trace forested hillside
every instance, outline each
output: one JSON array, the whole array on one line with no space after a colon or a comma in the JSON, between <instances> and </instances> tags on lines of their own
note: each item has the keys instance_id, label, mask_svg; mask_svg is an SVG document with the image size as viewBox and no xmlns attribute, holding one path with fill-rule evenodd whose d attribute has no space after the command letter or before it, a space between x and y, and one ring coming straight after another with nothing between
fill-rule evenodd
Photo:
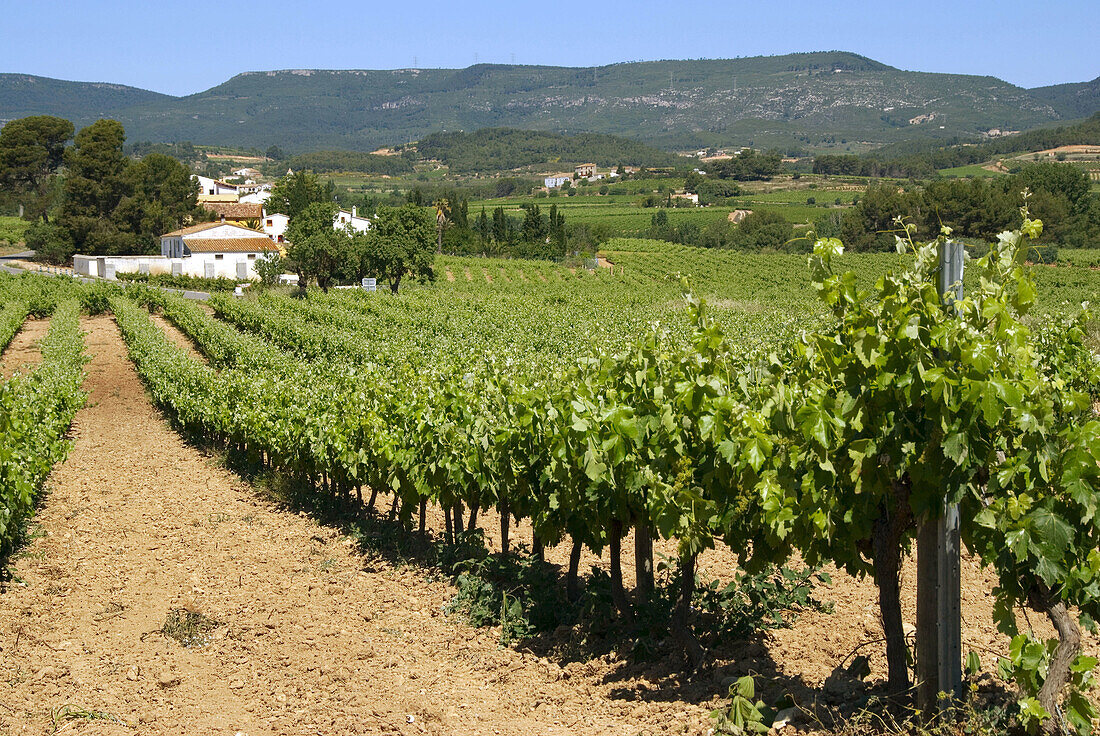
<instances>
[{"instance_id":1,"label":"forested hillside","mask_svg":"<svg viewBox=\"0 0 1100 736\"><path fill-rule=\"evenodd\" d=\"M91 122L100 117L112 117L120 110L139 104L173 101L172 96L119 84L101 83L73 82L23 74L0 74L0 125L9 120L34 115L48 114L67 118L78 123Z\"/></svg>"},{"instance_id":2,"label":"forested hillside","mask_svg":"<svg viewBox=\"0 0 1100 736\"><path fill-rule=\"evenodd\" d=\"M985 162L999 156L1041 151L1066 145L1100 145L1100 112L1085 120L1069 125L1043 128L978 144L969 143L958 137L945 142L927 141L912 141L886 146L863 156L849 155L823 155L815 157L814 172L826 174L925 178L936 176L936 170Z\"/></svg>"},{"instance_id":3,"label":"forested hillside","mask_svg":"<svg viewBox=\"0 0 1100 736\"><path fill-rule=\"evenodd\" d=\"M176 99L134 89L129 105L109 108L136 140L181 141L264 148L273 144L292 152L321 149L373 150L379 146L406 143L440 131L470 131L490 127L514 127L562 133L590 132L633 137L666 149L735 145L796 147L959 137L976 141L990 128L1023 130L1069 118L1063 92L1046 88L1048 99L993 77L903 71L849 52L819 52L739 59L653 61L584 68L481 64L464 69L324 70L257 71L240 74L208 91ZM83 86L15 74L0 78L0 120L47 111L72 119L79 127L104 114L104 106L67 92ZM1099 110L1095 89L1073 91L1073 110ZM66 91L64 95L38 97L26 91L28 79ZM98 85L85 85L89 95L103 93Z\"/></svg>"},{"instance_id":4,"label":"forested hillside","mask_svg":"<svg viewBox=\"0 0 1100 736\"><path fill-rule=\"evenodd\" d=\"M418 154L426 158L440 160L455 171L488 171L512 169L530 165L554 163L570 164L592 162L602 166L633 165L650 168L682 165L686 159L642 143L614 136L597 134L583 134L568 136L544 132L502 128L478 130L472 133L436 133L423 138L417 145Z\"/></svg>"},{"instance_id":5,"label":"forested hillside","mask_svg":"<svg viewBox=\"0 0 1100 736\"><path fill-rule=\"evenodd\" d=\"M1048 101L1058 110L1068 117L1076 117L1089 115L1097 110L1097 101L1100 97L1100 76L1088 82L1061 84L1031 89L1030 91L1034 96Z\"/></svg>"}]
</instances>

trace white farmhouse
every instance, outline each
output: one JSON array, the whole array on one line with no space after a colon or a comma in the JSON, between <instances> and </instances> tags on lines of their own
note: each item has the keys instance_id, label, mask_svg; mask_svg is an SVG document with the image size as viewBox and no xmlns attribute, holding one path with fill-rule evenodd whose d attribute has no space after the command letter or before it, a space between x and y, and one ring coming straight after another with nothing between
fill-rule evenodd
<instances>
[{"instance_id":1,"label":"white farmhouse","mask_svg":"<svg viewBox=\"0 0 1100 736\"><path fill-rule=\"evenodd\" d=\"M334 228L349 227L356 232L365 232L370 229L371 225L369 218L359 216L357 212L357 207L353 207L351 212L343 210L338 210L334 219Z\"/></svg>"},{"instance_id":2,"label":"white farmhouse","mask_svg":"<svg viewBox=\"0 0 1100 736\"><path fill-rule=\"evenodd\" d=\"M285 243L285 232L289 223L289 217L281 213L266 213L265 210L261 223L262 231L273 241L277 243Z\"/></svg>"},{"instance_id":3,"label":"white farmhouse","mask_svg":"<svg viewBox=\"0 0 1100 736\"><path fill-rule=\"evenodd\" d=\"M560 175L549 176L544 178L544 186L549 189L559 188L563 185L565 181L572 181L572 175L564 174Z\"/></svg>"},{"instance_id":4,"label":"white farmhouse","mask_svg":"<svg viewBox=\"0 0 1100 736\"><path fill-rule=\"evenodd\" d=\"M264 233L273 241L280 244L286 242L285 235L290 219L287 215L280 213L269 213L265 211L261 221L261 227ZM334 229L349 228L354 232L364 233L371 228L371 222L369 218L358 215L357 207L353 207L351 211L343 210L338 210L334 216L333 225Z\"/></svg>"},{"instance_id":5,"label":"white farmhouse","mask_svg":"<svg viewBox=\"0 0 1100 736\"><path fill-rule=\"evenodd\" d=\"M263 183L258 191L242 194L239 198L239 203L256 204L264 204L271 196L270 186Z\"/></svg>"},{"instance_id":6,"label":"white farmhouse","mask_svg":"<svg viewBox=\"0 0 1100 736\"><path fill-rule=\"evenodd\" d=\"M197 224L161 235L161 255L170 261L173 274L197 276L209 278L221 277L244 280L256 278L255 260L267 253L278 249L264 233L235 224L216 222Z\"/></svg>"},{"instance_id":7,"label":"white farmhouse","mask_svg":"<svg viewBox=\"0 0 1100 736\"><path fill-rule=\"evenodd\" d=\"M192 175L192 178L198 181L200 189L199 195L200 199L204 197L232 195L239 195L240 186L226 182L199 175Z\"/></svg>"}]
</instances>

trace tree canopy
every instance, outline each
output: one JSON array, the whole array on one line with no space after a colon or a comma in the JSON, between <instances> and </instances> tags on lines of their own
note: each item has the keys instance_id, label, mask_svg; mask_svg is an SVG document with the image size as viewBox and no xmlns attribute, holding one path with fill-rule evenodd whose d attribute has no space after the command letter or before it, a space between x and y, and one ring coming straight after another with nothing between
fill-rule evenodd
<instances>
[{"instance_id":1,"label":"tree canopy","mask_svg":"<svg viewBox=\"0 0 1100 736\"><path fill-rule=\"evenodd\" d=\"M49 115L42 115L13 120L0 128L0 185L13 191L19 196L26 198L24 205L31 217L48 221L48 212L54 201L52 181L62 164L66 143L73 137L74 127L70 121Z\"/></svg>"},{"instance_id":2,"label":"tree canopy","mask_svg":"<svg viewBox=\"0 0 1100 736\"><path fill-rule=\"evenodd\" d=\"M75 251L98 255L157 253L160 235L206 215L197 205L198 188L187 166L165 153L152 153L135 162L124 151L125 131L118 121L102 119L78 131L73 146L65 149L64 144L71 135L72 126L65 121L43 116L10 122L0 135L8 135L8 129L16 126L8 141L39 141L7 148L8 152L24 151L19 158L25 162L37 161L37 185L27 165L21 177L28 187L50 190L37 200L42 221L27 230L26 240L44 259L54 262L66 262ZM50 224L45 217L55 189L61 193L57 219ZM65 170L61 185L54 185L55 173L63 161Z\"/></svg>"},{"instance_id":3,"label":"tree canopy","mask_svg":"<svg viewBox=\"0 0 1100 736\"><path fill-rule=\"evenodd\" d=\"M372 229L355 237L360 244L360 269L363 274L373 274L386 280L389 284L392 292L397 293L402 279L407 275L422 282L434 280L435 220L432 211L410 204L399 207L380 206L374 219Z\"/></svg>"},{"instance_id":4,"label":"tree canopy","mask_svg":"<svg viewBox=\"0 0 1100 736\"><path fill-rule=\"evenodd\" d=\"M316 279L319 287L327 291L332 281L347 276L355 270L356 260L355 241L347 229L332 227L337 208L334 204L323 202L312 202L291 219L286 232L286 238L289 243L287 250L296 267L300 284L303 288L310 278Z\"/></svg>"},{"instance_id":5,"label":"tree canopy","mask_svg":"<svg viewBox=\"0 0 1100 736\"><path fill-rule=\"evenodd\" d=\"M326 195L325 190L316 176L309 172L297 172L286 176L278 180L272 188L271 195L266 204L267 211L285 214L292 220L307 209L311 204L326 201Z\"/></svg>"}]
</instances>

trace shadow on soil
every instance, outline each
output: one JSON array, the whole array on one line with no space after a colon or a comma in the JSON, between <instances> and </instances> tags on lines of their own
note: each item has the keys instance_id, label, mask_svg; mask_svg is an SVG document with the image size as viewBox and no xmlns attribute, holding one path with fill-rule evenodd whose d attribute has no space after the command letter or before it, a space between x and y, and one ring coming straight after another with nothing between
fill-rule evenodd
<instances>
[{"instance_id":1,"label":"shadow on soil","mask_svg":"<svg viewBox=\"0 0 1100 736\"><path fill-rule=\"evenodd\" d=\"M765 645L768 630L789 625L802 609L828 610L828 606L812 597L815 572L777 568L754 578L747 575L724 590L699 580L690 623L707 651L704 663L693 671L682 647L670 634L669 623L675 599L678 572L673 565L659 564L654 598L646 604L634 603L635 624L624 627L612 604L610 579L601 568L592 567L575 601L566 596L562 566L543 561L520 544L509 556L488 552L480 530L460 533L451 544L428 528L423 534L416 529L415 508L404 514L391 496L337 500L312 486L269 473L254 461L186 432L173 422L184 438L198 450L222 459L226 467L246 480L267 500L293 513L306 512L322 524L356 541L362 555L396 566L413 566L429 578L446 579L458 590L447 610L477 626L499 626L501 643L558 662L563 678L596 677L610 689L612 700L722 705L737 679L748 674L754 678L757 698L778 708L799 706L801 726L836 735L917 733L911 695L890 696L883 681L866 681L866 661L853 651L820 688L783 672ZM1012 697L999 684L988 682L973 685L970 702L982 704L965 710L965 719L1006 712ZM941 730L920 728L920 734L957 733L957 722L943 722Z\"/></svg>"}]
</instances>

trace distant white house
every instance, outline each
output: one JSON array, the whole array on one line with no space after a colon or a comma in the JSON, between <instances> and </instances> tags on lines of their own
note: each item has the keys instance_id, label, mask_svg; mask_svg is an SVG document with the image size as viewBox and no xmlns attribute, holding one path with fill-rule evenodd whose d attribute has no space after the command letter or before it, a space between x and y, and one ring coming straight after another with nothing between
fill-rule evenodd
<instances>
[{"instance_id":1,"label":"distant white house","mask_svg":"<svg viewBox=\"0 0 1100 736\"><path fill-rule=\"evenodd\" d=\"M285 243L285 232L289 223L289 217L281 213L267 213L265 212L261 223L261 227L264 232L273 241L277 243Z\"/></svg>"},{"instance_id":2,"label":"distant white house","mask_svg":"<svg viewBox=\"0 0 1100 736\"><path fill-rule=\"evenodd\" d=\"M261 185L260 189L254 192L243 194L239 197L239 203L256 204L264 204L271 196L271 192L267 185Z\"/></svg>"},{"instance_id":3,"label":"distant white house","mask_svg":"<svg viewBox=\"0 0 1100 736\"><path fill-rule=\"evenodd\" d=\"M244 196L264 191L270 191L272 185L268 184L260 184L250 179L237 185L237 192L239 196Z\"/></svg>"},{"instance_id":4,"label":"distant white house","mask_svg":"<svg viewBox=\"0 0 1100 736\"><path fill-rule=\"evenodd\" d=\"M260 172L255 169L246 167L233 171L232 175L249 179L254 179L260 176Z\"/></svg>"},{"instance_id":5,"label":"distant white house","mask_svg":"<svg viewBox=\"0 0 1100 736\"><path fill-rule=\"evenodd\" d=\"M264 233L273 241L277 243L285 243L285 233L289 224L289 217L281 213L270 213L264 212L261 222L261 227ZM357 207L353 207L351 211L339 210L335 214L333 224L335 230L346 226L355 232L365 232L371 228L371 221L367 218L358 215Z\"/></svg>"},{"instance_id":6,"label":"distant white house","mask_svg":"<svg viewBox=\"0 0 1100 736\"><path fill-rule=\"evenodd\" d=\"M240 187L239 185L199 175L193 175L192 178L198 181L200 189L199 195L200 197L227 195L240 195Z\"/></svg>"},{"instance_id":7,"label":"distant white house","mask_svg":"<svg viewBox=\"0 0 1100 736\"><path fill-rule=\"evenodd\" d=\"M580 178L588 178L594 176L596 173L596 163L584 163L575 167L575 174Z\"/></svg>"},{"instance_id":8,"label":"distant white house","mask_svg":"<svg viewBox=\"0 0 1100 736\"><path fill-rule=\"evenodd\" d=\"M357 232L365 232L370 229L371 225L369 218L359 216L357 212L357 207L353 207L351 212L343 210L338 210L334 219L334 228L338 228L342 226L346 226Z\"/></svg>"},{"instance_id":9,"label":"distant white house","mask_svg":"<svg viewBox=\"0 0 1100 736\"><path fill-rule=\"evenodd\" d=\"M544 186L549 189L558 188L562 186L564 182L572 180L572 176L567 174L562 174L560 175L549 176L544 178Z\"/></svg>"}]
</instances>

